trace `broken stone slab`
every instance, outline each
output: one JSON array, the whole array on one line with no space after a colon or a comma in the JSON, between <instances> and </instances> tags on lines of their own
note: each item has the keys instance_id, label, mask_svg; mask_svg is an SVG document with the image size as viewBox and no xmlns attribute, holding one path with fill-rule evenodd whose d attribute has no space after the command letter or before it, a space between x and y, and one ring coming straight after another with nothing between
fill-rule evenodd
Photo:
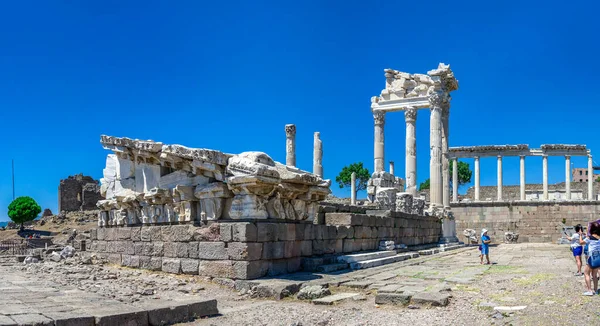
<instances>
[{"instance_id":1,"label":"broken stone slab","mask_svg":"<svg viewBox=\"0 0 600 326\"><path fill-rule=\"evenodd\" d=\"M11 318L19 325L26 325L47 326L54 326L54 321L40 314L33 314L30 313L26 314L11 315Z\"/></svg>"},{"instance_id":2,"label":"broken stone slab","mask_svg":"<svg viewBox=\"0 0 600 326\"><path fill-rule=\"evenodd\" d=\"M149 325L148 318L148 311L135 308L118 308L114 306L110 308L106 307L106 308L89 309L88 313L95 317L95 326L101 326L126 325Z\"/></svg>"},{"instance_id":3,"label":"broken stone slab","mask_svg":"<svg viewBox=\"0 0 600 326\"><path fill-rule=\"evenodd\" d=\"M436 306L448 306L449 302L450 295L446 293L426 292L421 292L414 295L411 300L411 304L416 304Z\"/></svg>"},{"instance_id":4,"label":"broken stone slab","mask_svg":"<svg viewBox=\"0 0 600 326\"><path fill-rule=\"evenodd\" d=\"M8 316L0 315L0 326L17 326L17 323L9 317Z\"/></svg>"},{"instance_id":5,"label":"broken stone slab","mask_svg":"<svg viewBox=\"0 0 600 326\"><path fill-rule=\"evenodd\" d=\"M501 312L511 312L516 311L523 310L527 308L527 306L499 306L492 308L496 311Z\"/></svg>"},{"instance_id":6,"label":"broken stone slab","mask_svg":"<svg viewBox=\"0 0 600 326\"><path fill-rule=\"evenodd\" d=\"M54 325L59 326L95 326L95 318L87 313L71 311L67 312L57 311L43 313L45 316L50 318L54 320Z\"/></svg>"},{"instance_id":7,"label":"broken stone slab","mask_svg":"<svg viewBox=\"0 0 600 326\"><path fill-rule=\"evenodd\" d=\"M297 293L297 299L304 300L312 300L324 297L330 295L331 295L331 291L327 288L322 286L315 285L311 286L304 287Z\"/></svg>"},{"instance_id":8,"label":"broken stone slab","mask_svg":"<svg viewBox=\"0 0 600 326\"><path fill-rule=\"evenodd\" d=\"M349 288L365 289L374 283L373 281L363 280L361 281L352 281L341 284L342 286L351 287Z\"/></svg>"},{"instance_id":9,"label":"broken stone slab","mask_svg":"<svg viewBox=\"0 0 600 326\"><path fill-rule=\"evenodd\" d=\"M264 298L272 298L276 300L280 300L286 297L291 296L297 293L300 289L301 283L299 282L270 281L269 281L265 281L257 285L255 291L257 297Z\"/></svg>"},{"instance_id":10,"label":"broken stone slab","mask_svg":"<svg viewBox=\"0 0 600 326\"><path fill-rule=\"evenodd\" d=\"M337 293L339 294L332 295L318 299L313 300L312 303L318 305L332 305L336 303L338 303L344 300L352 298L361 294L357 293Z\"/></svg>"},{"instance_id":11,"label":"broken stone slab","mask_svg":"<svg viewBox=\"0 0 600 326\"><path fill-rule=\"evenodd\" d=\"M404 305L408 305L411 299L412 295L412 293L378 293L375 298L375 303L378 304L383 304Z\"/></svg>"}]
</instances>

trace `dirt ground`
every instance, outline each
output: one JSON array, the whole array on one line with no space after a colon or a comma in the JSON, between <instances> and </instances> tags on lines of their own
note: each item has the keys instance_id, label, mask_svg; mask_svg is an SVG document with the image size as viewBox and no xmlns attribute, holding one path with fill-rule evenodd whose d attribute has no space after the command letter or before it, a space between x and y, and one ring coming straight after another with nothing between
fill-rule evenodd
<instances>
[{"instance_id":1,"label":"dirt ground","mask_svg":"<svg viewBox=\"0 0 600 326\"><path fill-rule=\"evenodd\" d=\"M350 300L331 306L320 306L294 299L286 299L281 301L265 300L245 300L235 295L219 298L220 316L197 321L189 325L344 325L573 325L600 325L600 296L588 297L582 296L584 289L584 278L575 276L575 264L568 247L551 244L517 244L513 245L500 245L491 249L492 266L483 266L484 272L463 284L457 283L452 286L452 297L449 306L412 309L403 306L376 305L374 301L376 290L362 290L364 300ZM439 258L433 257L421 266L428 266L434 276L437 271L449 272L483 268L479 264L478 251L474 249ZM498 312L494 308L499 306L524 308L513 312ZM332 288L332 292L348 291L348 289ZM414 278L423 277L415 273Z\"/></svg>"}]
</instances>

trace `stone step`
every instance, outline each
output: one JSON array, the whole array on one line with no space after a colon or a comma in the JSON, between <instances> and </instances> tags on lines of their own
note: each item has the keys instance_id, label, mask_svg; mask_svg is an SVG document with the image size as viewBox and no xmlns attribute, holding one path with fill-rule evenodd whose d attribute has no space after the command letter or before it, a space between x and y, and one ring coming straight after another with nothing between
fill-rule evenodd
<instances>
[{"instance_id":1,"label":"stone step","mask_svg":"<svg viewBox=\"0 0 600 326\"><path fill-rule=\"evenodd\" d=\"M328 296L318 299L313 300L312 303L319 305L331 305L339 302L359 295L359 293L340 293Z\"/></svg>"},{"instance_id":2,"label":"stone step","mask_svg":"<svg viewBox=\"0 0 600 326\"><path fill-rule=\"evenodd\" d=\"M359 262L363 261L372 260L380 258L395 256L397 251L391 250L387 251L378 251L362 253L354 254L339 256L337 259L338 262L349 263Z\"/></svg>"},{"instance_id":3,"label":"stone step","mask_svg":"<svg viewBox=\"0 0 600 326\"><path fill-rule=\"evenodd\" d=\"M331 264L335 264L336 260L334 256L325 256L323 257L308 257L302 258L302 263L301 261L303 271L313 272L316 271L319 266Z\"/></svg>"},{"instance_id":4,"label":"stone step","mask_svg":"<svg viewBox=\"0 0 600 326\"><path fill-rule=\"evenodd\" d=\"M462 248L466 246L465 244L448 244L450 245L446 245L440 246L439 250L443 252L457 249Z\"/></svg>"},{"instance_id":5,"label":"stone step","mask_svg":"<svg viewBox=\"0 0 600 326\"><path fill-rule=\"evenodd\" d=\"M421 255L431 255L436 254L440 252L441 252L440 248L431 248L433 249L420 250L417 252Z\"/></svg>"},{"instance_id":6,"label":"stone step","mask_svg":"<svg viewBox=\"0 0 600 326\"><path fill-rule=\"evenodd\" d=\"M374 267L388 264L406 260L412 258L414 255L407 253L403 253L392 256L374 259L350 263L350 268L354 270Z\"/></svg>"},{"instance_id":7,"label":"stone step","mask_svg":"<svg viewBox=\"0 0 600 326\"><path fill-rule=\"evenodd\" d=\"M318 266L316 269L317 272L328 273L329 273L346 269L350 268L348 263L332 263L334 264L329 264Z\"/></svg>"}]
</instances>

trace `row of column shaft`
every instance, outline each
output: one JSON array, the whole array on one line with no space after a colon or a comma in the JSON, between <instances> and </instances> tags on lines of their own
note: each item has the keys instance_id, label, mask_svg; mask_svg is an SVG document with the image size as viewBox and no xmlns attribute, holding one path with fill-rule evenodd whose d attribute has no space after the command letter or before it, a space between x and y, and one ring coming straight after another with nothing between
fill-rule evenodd
<instances>
[{"instance_id":1,"label":"row of column shaft","mask_svg":"<svg viewBox=\"0 0 600 326\"><path fill-rule=\"evenodd\" d=\"M285 125L286 139L286 166L296 167L296 142L295 138L296 134L296 126L293 124ZM320 132L314 132L313 155L313 173L317 175L322 178L323 176L323 167L322 163L323 153L323 147L322 142L320 138Z\"/></svg>"},{"instance_id":2,"label":"row of column shaft","mask_svg":"<svg viewBox=\"0 0 600 326\"><path fill-rule=\"evenodd\" d=\"M571 165L570 156L566 155L565 158L565 193L567 201L571 199ZM503 199L502 190L503 186L502 163L502 156L497 156L497 200L500 201ZM474 201L480 201L480 157L476 156L474 164L475 184L475 188ZM520 200L526 200L525 165L525 156L520 156ZM548 179L548 155L543 155L543 200L549 200ZM594 200L593 195L593 167L592 156L588 154L588 200ZM457 182L453 183L453 184L453 201L458 202ZM453 159L453 180L457 180L457 159Z\"/></svg>"}]
</instances>

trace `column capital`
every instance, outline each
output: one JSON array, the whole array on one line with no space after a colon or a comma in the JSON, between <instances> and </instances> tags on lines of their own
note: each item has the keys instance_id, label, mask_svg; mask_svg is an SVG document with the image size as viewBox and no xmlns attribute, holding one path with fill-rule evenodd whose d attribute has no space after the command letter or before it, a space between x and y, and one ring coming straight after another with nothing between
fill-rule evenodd
<instances>
[{"instance_id":1,"label":"column capital","mask_svg":"<svg viewBox=\"0 0 600 326\"><path fill-rule=\"evenodd\" d=\"M405 109L404 113L406 122L415 122L416 120L417 113L417 109L413 107L409 107Z\"/></svg>"},{"instance_id":2,"label":"column capital","mask_svg":"<svg viewBox=\"0 0 600 326\"><path fill-rule=\"evenodd\" d=\"M475 160L479 160L480 158L480 156L475 156L473 157Z\"/></svg>"},{"instance_id":3,"label":"column capital","mask_svg":"<svg viewBox=\"0 0 600 326\"><path fill-rule=\"evenodd\" d=\"M293 124L289 124L285 125L285 131L287 136L292 136L296 134L296 126Z\"/></svg>"},{"instance_id":4,"label":"column capital","mask_svg":"<svg viewBox=\"0 0 600 326\"><path fill-rule=\"evenodd\" d=\"M498 160L499 159L502 159L504 157L501 155L497 155Z\"/></svg>"},{"instance_id":5,"label":"column capital","mask_svg":"<svg viewBox=\"0 0 600 326\"><path fill-rule=\"evenodd\" d=\"M376 125L383 125L385 122L385 112L383 111L375 111L374 113L373 111L373 116L375 124Z\"/></svg>"},{"instance_id":6,"label":"column capital","mask_svg":"<svg viewBox=\"0 0 600 326\"><path fill-rule=\"evenodd\" d=\"M565 159L569 159L572 157L569 155L565 155Z\"/></svg>"},{"instance_id":7,"label":"column capital","mask_svg":"<svg viewBox=\"0 0 600 326\"><path fill-rule=\"evenodd\" d=\"M519 155L520 158L523 159L527 156L525 155Z\"/></svg>"},{"instance_id":8,"label":"column capital","mask_svg":"<svg viewBox=\"0 0 600 326\"><path fill-rule=\"evenodd\" d=\"M432 110L435 109L448 109L450 104L450 97L449 93L441 91L433 91L428 94L428 99Z\"/></svg>"}]
</instances>

